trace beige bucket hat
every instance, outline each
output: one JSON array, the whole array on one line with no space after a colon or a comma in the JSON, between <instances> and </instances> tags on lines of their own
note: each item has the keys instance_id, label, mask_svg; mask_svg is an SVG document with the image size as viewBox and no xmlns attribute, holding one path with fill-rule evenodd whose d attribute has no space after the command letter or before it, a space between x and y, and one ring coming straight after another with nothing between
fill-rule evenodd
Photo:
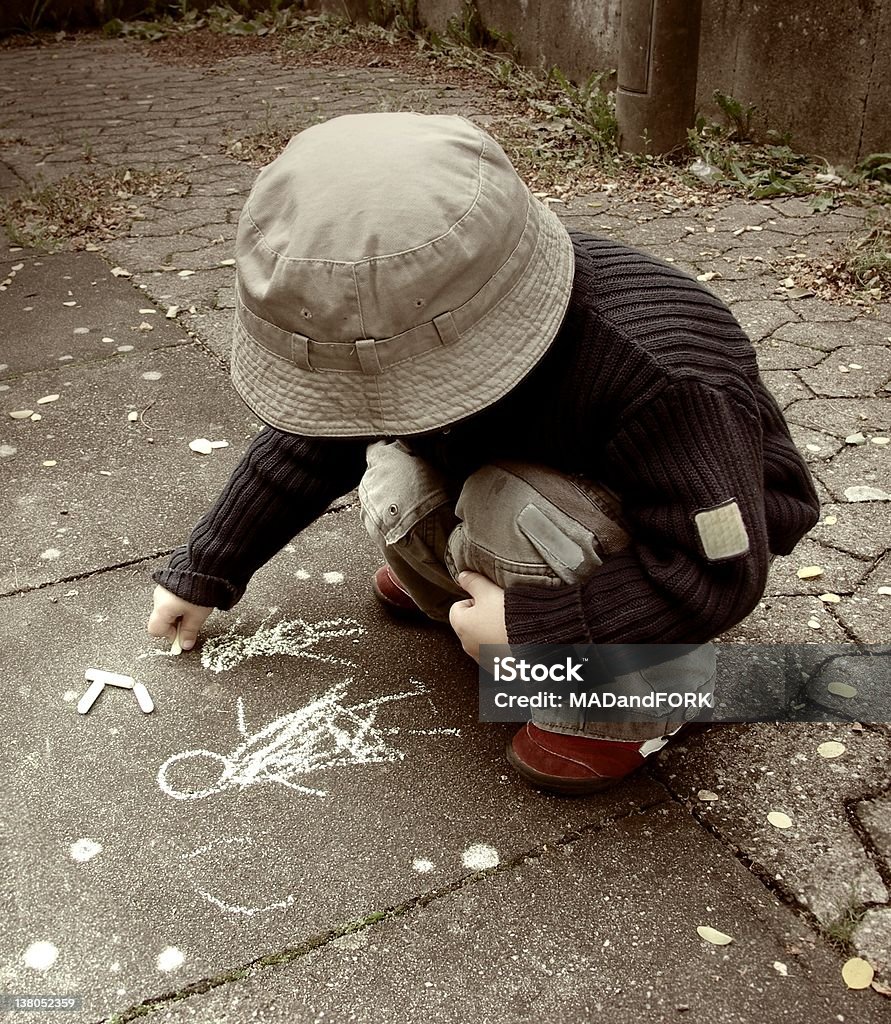
<instances>
[{"instance_id":1,"label":"beige bucket hat","mask_svg":"<svg viewBox=\"0 0 891 1024\"><path fill-rule=\"evenodd\" d=\"M233 384L248 406L268 424L288 432L318 436L400 436L434 430L478 412L507 394L534 367L557 333L570 297L575 262L570 236L551 211L531 195L494 139L462 117L405 113L373 113L338 117L300 132L278 158L260 172L240 217L236 242L237 288L232 363Z\"/></svg>"}]
</instances>

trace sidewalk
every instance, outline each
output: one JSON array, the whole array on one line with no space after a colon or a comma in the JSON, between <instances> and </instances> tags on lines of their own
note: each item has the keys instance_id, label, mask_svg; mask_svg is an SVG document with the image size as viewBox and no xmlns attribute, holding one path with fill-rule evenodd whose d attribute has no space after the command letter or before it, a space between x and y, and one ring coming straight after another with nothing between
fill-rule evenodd
<instances>
[{"instance_id":1,"label":"sidewalk","mask_svg":"<svg viewBox=\"0 0 891 1024\"><path fill-rule=\"evenodd\" d=\"M891 1004L877 990L848 991L840 974L847 956L864 955L891 986L891 725L732 726L712 729L666 750L642 776L599 799L576 801L541 795L514 778L502 755L510 728L477 724L476 673L446 629L395 626L369 596L368 577L377 563L348 496L262 569L237 609L211 616L201 649L173 660L145 634L151 575L214 498L259 425L234 394L227 376L235 223L256 170L232 157L228 137L284 115L300 120L402 106L487 119L487 105L461 85L413 80L391 69L282 68L257 55L203 67L159 64L134 44L83 37L48 47L0 50L0 198L76 173L175 166L188 189L144 204L128 235L76 254L0 246L0 511L0 645L7 684L2 710L5 778L0 977L3 992L83 996L70 1021L302 1021L578 1021L885 1021ZM776 561L763 605L726 640L888 642L888 500L852 500L858 487L891 493L889 422L891 304L870 311L790 293L769 261L823 250L863 221L854 207L818 214L799 199L685 205L664 196L624 202L606 190L554 206L566 224L642 246L709 280L756 342L761 367L818 479L824 519L790 558ZM148 686L157 710L144 716L128 691L107 689L87 716L75 713L88 667L133 675ZM701 941L695 928L707 924L734 937L727 947ZM187 448L197 437L229 442L206 457ZM828 738L842 741L846 753L827 761L815 749ZM780 832L766 821L771 810L787 812L794 827ZM799 580L797 568L822 565L820 578ZM43 418L9 418L28 408Z\"/></svg>"}]
</instances>

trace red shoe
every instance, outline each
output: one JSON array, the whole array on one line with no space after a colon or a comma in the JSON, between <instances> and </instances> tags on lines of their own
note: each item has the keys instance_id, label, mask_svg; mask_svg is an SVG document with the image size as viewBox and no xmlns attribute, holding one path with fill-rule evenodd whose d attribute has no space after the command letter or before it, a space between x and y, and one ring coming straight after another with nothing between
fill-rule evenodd
<instances>
[{"instance_id":1,"label":"red shoe","mask_svg":"<svg viewBox=\"0 0 891 1024\"><path fill-rule=\"evenodd\" d=\"M386 563L375 571L372 583L373 592L379 600L391 611L404 616L422 618L428 618L416 603Z\"/></svg>"},{"instance_id":2,"label":"red shoe","mask_svg":"<svg viewBox=\"0 0 891 1024\"><path fill-rule=\"evenodd\" d=\"M644 764L645 755L662 746L659 741L613 741L596 739L578 735L567 735L545 731L528 721L516 734L507 748L507 758L520 775L538 787L566 795L584 795L601 791L617 783Z\"/></svg>"}]
</instances>

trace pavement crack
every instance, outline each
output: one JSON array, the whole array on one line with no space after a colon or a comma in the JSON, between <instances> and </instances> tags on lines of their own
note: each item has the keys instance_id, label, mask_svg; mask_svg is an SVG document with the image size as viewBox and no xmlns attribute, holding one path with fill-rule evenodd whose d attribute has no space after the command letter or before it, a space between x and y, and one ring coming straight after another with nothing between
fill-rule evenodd
<instances>
[{"instance_id":1,"label":"pavement crack","mask_svg":"<svg viewBox=\"0 0 891 1024\"><path fill-rule=\"evenodd\" d=\"M844 801L844 811L849 826L857 837L868 858L872 863L887 891L891 895L891 866L882 855L875 842L873 837L857 813L857 805L885 796L891 788L891 776L881 784L855 797L849 798ZM887 904L876 902L869 905L882 906Z\"/></svg>"},{"instance_id":2,"label":"pavement crack","mask_svg":"<svg viewBox=\"0 0 891 1024\"><path fill-rule=\"evenodd\" d=\"M311 936L298 945L259 956L243 964L191 983L178 990L150 997L124 1010L99 1020L95 1024L124 1024L167 1008L172 1004L203 994L232 982L246 980L268 969L284 967L346 935L357 933L423 908L454 893L480 883L485 879L511 871L524 864L539 860L553 851L567 847L620 821L645 812L666 802L665 798L656 798L633 806L628 811L603 818L589 825L579 826L555 840L539 844L502 861L498 865L461 876L451 882L408 899L399 904L370 912L363 917L351 920Z\"/></svg>"},{"instance_id":3,"label":"pavement crack","mask_svg":"<svg viewBox=\"0 0 891 1024\"><path fill-rule=\"evenodd\" d=\"M695 807L690 805L687 799L674 791L668 781L658 779L668 792L673 800L686 810L706 832L710 834L751 874L757 879L773 898L777 899L807 920L812 929L820 933L822 927L818 919L809 908L798 900L795 895L783 886L778 884L774 876L750 855L724 836L716 824L701 814Z\"/></svg>"},{"instance_id":4,"label":"pavement crack","mask_svg":"<svg viewBox=\"0 0 891 1024\"><path fill-rule=\"evenodd\" d=\"M75 574L36 584L20 586L4 592L0 592L0 598L19 596L72 582L76 582L123 568L151 561L161 557L169 557L175 549L169 548L142 555L116 563L88 570Z\"/></svg>"}]
</instances>

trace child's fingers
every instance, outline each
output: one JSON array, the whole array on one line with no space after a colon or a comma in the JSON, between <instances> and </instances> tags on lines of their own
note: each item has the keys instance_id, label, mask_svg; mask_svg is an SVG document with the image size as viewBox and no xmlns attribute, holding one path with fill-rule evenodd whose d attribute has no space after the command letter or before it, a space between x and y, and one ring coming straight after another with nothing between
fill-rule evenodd
<instances>
[{"instance_id":1,"label":"child's fingers","mask_svg":"<svg viewBox=\"0 0 891 1024\"><path fill-rule=\"evenodd\" d=\"M180 644L183 650L189 650L193 648L196 642L200 625L191 626L187 625L185 617L179 624L179 632Z\"/></svg>"},{"instance_id":2,"label":"child's fingers","mask_svg":"<svg viewBox=\"0 0 891 1024\"><path fill-rule=\"evenodd\" d=\"M175 621L167 614L155 608L150 615L147 626L147 630L150 635L156 637L173 639L176 634Z\"/></svg>"}]
</instances>

